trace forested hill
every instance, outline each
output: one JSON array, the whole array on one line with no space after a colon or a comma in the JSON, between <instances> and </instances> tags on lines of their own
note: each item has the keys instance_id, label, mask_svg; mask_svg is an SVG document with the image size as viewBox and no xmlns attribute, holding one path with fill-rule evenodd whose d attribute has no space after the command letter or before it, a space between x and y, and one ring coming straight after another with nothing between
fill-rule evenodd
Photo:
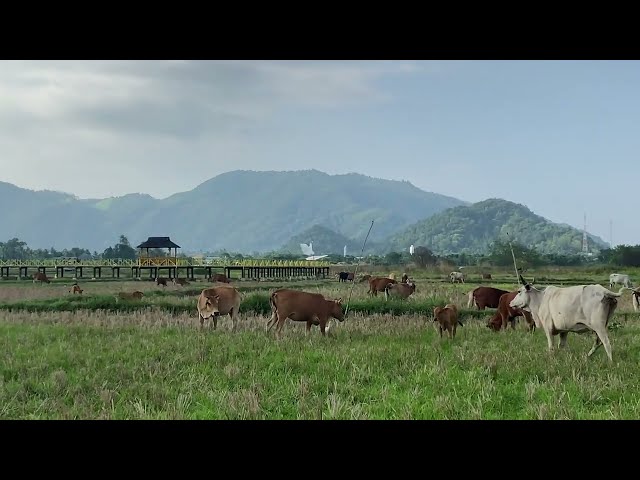
<instances>
[{"instance_id":1,"label":"forested hill","mask_svg":"<svg viewBox=\"0 0 640 480\"><path fill-rule=\"evenodd\" d=\"M581 252L582 242L582 231L569 226L554 223L532 212L526 206L500 199L490 199L470 205L451 208L408 227L397 234L391 236L386 243L385 250L399 251L406 250L410 244L426 246L436 254L441 255L457 253L485 254L491 244L495 239L506 240L508 233L511 240L530 248L534 248L542 253L575 254ZM590 252L609 247L601 238L588 234Z\"/></svg>"}]
</instances>

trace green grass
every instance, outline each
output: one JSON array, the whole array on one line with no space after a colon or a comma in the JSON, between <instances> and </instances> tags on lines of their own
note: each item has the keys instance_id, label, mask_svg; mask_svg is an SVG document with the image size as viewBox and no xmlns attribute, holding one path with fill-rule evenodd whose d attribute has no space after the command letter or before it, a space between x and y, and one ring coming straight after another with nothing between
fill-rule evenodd
<instances>
[{"instance_id":1,"label":"green grass","mask_svg":"<svg viewBox=\"0 0 640 480\"><path fill-rule=\"evenodd\" d=\"M239 332L231 333L222 319L218 331L199 332L192 324L162 326L148 322L141 326L139 317L124 317L119 324L103 324L106 315L92 322L87 312L77 312L70 317L41 319L23 313L21 318L0 321L0 419L100 418L111 419L410 419L628 419L640 417L640 371L637 367L640 344L637 325L627 325L611 334L614 362L610 366L602 349L590 359L585 358L594 337L570 335L568 348L548 355L544 333L526 334L521 326L514 332L492 333L477 321L460 328L454 341L439 338L431 322L420 316L357 315L336 328L335 336L321 337L315 327L309 337L304 337L302 324L286 324L284 340L277 341L263 331L264 318L245 318Z\"/></svg>"}]
</instances>

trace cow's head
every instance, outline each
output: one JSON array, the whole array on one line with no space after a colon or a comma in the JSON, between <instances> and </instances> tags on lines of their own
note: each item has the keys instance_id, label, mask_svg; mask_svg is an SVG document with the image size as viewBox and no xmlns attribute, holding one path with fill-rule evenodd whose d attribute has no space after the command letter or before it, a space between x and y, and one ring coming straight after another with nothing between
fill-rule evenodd
<instances>
[{"instance_id":1,"label":"cow's head","mask_svg":"<svg viewBox=\"0 0 640 480\"><path fill-rule=\"evenodd\" d=\"M413 282L412 281L408 281L407 284L409 287L411 291L411 293L414 293L416 290L416 284Z\"/></svg>"},{"instance_id":2,"label":"cow's head","mask_svg":"<svg viewBox=\"0 0 640 480\"><path fill-rule=\"evenodd\" d=\"M344 313L342 309L342 298L335 300L328 300L329 306L329 312L332 317L337 319L341 322L344 321Z\"/></svg>"},{"instance_id":3,"label":"cow's head","mask_svg":"<svg viewBox=\"0 0 640 480\"><path fill-rule=\"evenodd\" d=\"M510 308L519 308L530 312L531 295L532 291L538 291L534 289L530 283L528 283L520 287L517 294L509 304Z\"/></svg>"},{"instance_id":4,"label":"cow's head","mask_svg":"<svg viewBox=\"0 0 640 480\"><path fill-rule=\"evenodd\" d=\"M201 314L204 318L208 318L212 316L220 316L219 307L219 303L220 297L216 294L217 295L206 296L204 305L201 309Z\"/></svg>"}]
</instances>

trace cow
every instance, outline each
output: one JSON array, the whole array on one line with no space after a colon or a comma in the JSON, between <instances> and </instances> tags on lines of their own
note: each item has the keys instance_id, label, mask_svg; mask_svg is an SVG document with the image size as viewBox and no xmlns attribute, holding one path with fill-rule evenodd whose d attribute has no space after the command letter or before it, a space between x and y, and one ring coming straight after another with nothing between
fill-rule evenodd
<instances>
[{"instance_id":1,"label":"cow","mask_svg":"<svg viewBox=\"0 0 640 480\"><path fill-rule=\"evenodd\" d=\"M70 288L69 293L73 293L75 296L75 293L82 294L83 290L81 289L77 283L75 284L73 284L71 290Z\"/></svg>"},{"instance_id":2,"label":"cow","mask_svg":"<svg viewBox=\"0 0 640 480\"><path fill-rule=\"evenodd\" d=\"M500 297L508 292L508 291L491 287L480 286L469 292L467 308L471 308L474 304L478 310L483 310L487 307L492 308L498 308Z\"/></svg>"},{"instance_id":3,"label":"cow","mask_svg":"<svg viewBox=\"0 0 640 480\"><path fill-rule=\"evenodd\" d=\"M230 284L231 280L223 274L218 274L216 273L209 277L209 282L213 283L218 282Z\"/></svg>"},{"instance_id":4,"label":"cow","mask_svg":"<svg viewBox=\"0 0 640 480\"><path fill-rule=\"evenodd\" d=\"M610 275L609 280L609 285L611 289L614 285L619 284L623 285L628 288L632 287L632 283L630 280L629 275L623 274L619 274L615 273Z\"/></svg>"},{"instance_id":5,"label":"cow","mask_svg":"<svg viewBox=\"0 0 640 480\"><path fill-rule=\"evenodd\" d=\"M140 291L135 291L131 293L125 292L119 292L115 297L117 303L118 301L119 300L141 300L144 295L144 293Z\"/></svg>"},{"instance_id":6,"label":"cow","mask_svg":"<svg viewBox=\"0 0 640 480\"><path fill-rule=\"evenodd\" d=\"M200 322L200 327L202 328L205 320L212 318L215 331L217 327L217 317L223 315L229 315L232 322L232 331L236 331L236 317L239 313L239 309L241 301L241 296L238 290L231 286L219 286L202 290L197 301L197 306Z\"/></svg>"},{"instance_id":7,"label":"cow","mask_svg":"<svg viewBox=\"0 0 640 480\"><path fill-rule=\"evenodd\" d=\"M530 312L517 308L513 308L509 306L509 302L514 299L518 292L517 290L512 292L506 293L500 296L498 309L494 316L488 321L487 326L495 331L498 331L502 329L506 330L508 321L511 325L512 329L515 329L516 317L523 316L527 323L528 330L533 333L535 331L536 325L532 317Z\"/></svg>"},{"instance_id":8,"label":"cow","mask_svg":"<svg viewBox=\"0 0 640 480\"><path fill-rule=\"evenodd\" d=\"M308 334L312 325L319 325L322 335L325 336L328 329L327 324L330 317L339 320L340 322L344 321L344 314L342 308L342 299L333 300L329 300L320 294L288 289L280 289L273 292L270 297L270 303L272 310L272 315L265 328L267 332L277 323L276 333L276 337L280 338L281 332L287 317L294 321L302 321L306 322L306 334Z\"/></svg>"},{"instance_id":9,"label":"cow","mask_svg":"<svg viewBox=\"0 0 640 480\"><path fill-rule=\"evenodd\" d=\"M160 277L156 277L156 285L160 286L161 285L164 287L168 286L167 285L167 279L165 278Z\"/></svg>"},{"instance_id":10,"label":"cow","mask_svg":"<svg viewBox=\"0 0 640 480\"><path fill-rule=\"evenodd\" d=\"M611 348L607 331L607 325L617 306L617 298L622 296L623 291L629 289L623 286L618 293L613 292L600 285L583 285L561 288L554 286L549 286L541 291L527 283L519 289L515 298L509 303L509 307L526 309L531 312L537 325L541 326L545 333L548 341L548 348L551 352L555 346L551 336L560 335L559 348L566 347L568 332L581 333L592 331L596 333L596 342L586 356L590 357L603 343L609 361L612 362Z\"/></svg>"},{"instance_id":11,"label":"cow","mask_svg":"<svg viewBox=\"0 0 640 480\"><path fill-rule=\"evenodd\" d=\"M444 308L440 307L434 307L434 321L438 322L438 327L441 339L442 338L444 329L448 332L450 340L456 336L457 325L464 326L458 317L458 312L457 307L453 304L447 304Z\"/></svg>"},{"instance_id":12,"label":"cow","mask_svg":"<svg viewBox=\"0 0 640 480\"><path fill-rule=\"evenodd\" d=\"M43 282L50 283L50 281L46 275L46 273L44 272L38 272L33 275L33 283L35 283L37 281Z\"/></svg>"},{"instance_id":13,"label":"cow","mask_svg":"<svg viewBox=\"0 0 640 480\"><path fill-rule=\"evenodd\" d=\"M492 275L489 273L482 273L482 276L481 276L483 280L490 280L492 279Z\"/></svg>"},{"instance_id":14,"label":"cow","mask_svg":"<svg viewBox=\"0 0 640 480\"><path fill-rule=\"evenodd\" d=\"M416 287L415 283L401 283L397 284L388 284L385 288L385 300L388 300L389 296L406 299L415 292Z\"/></svg>"},{"instance_id":15,"label":"cow","mask_svg":"<svg viewBox=\"0 0 640 480\"><path fill-rule=\"evenodd\" d=\"M383 292L389 284L397 284L397 280L384 277L373 277L369 279L369 289L368 293L372 296L377 296L377 292Z\"/></svg>"},{"instance_id":16,"label":"cow","mask_svg":"<svg viewBox=\"0 0 640 480\"><path fill-rule=\"evenodd\" d=\"M404 272L401 278L401 283L405 284L408 283L408 275L405 273Z\"/></svg>"},{"instance_id":17,"label":"cow","mask_svg":"<svg viewBox=\"0 0 640 480\"><path fill-rule=\"evenodd\" d=\"M365 283L363 282L368 281L373 277L369 274L364 274L366 275L361 275L363 276L359 279L358 283Z\"/></svg>"},{"instance_id":18,"label":"cow","mask_svg":"<svg viewBox=\"0 0 640 480\"><path fill-rule=\"evenodd\" d=\"M338 281L341 282L352 281L353 283L354 278L354 274L351 272L341 272L338 274Z\"/></svg>"},{"instance_id":19,"label":"cow","mask_svg":"<svg viewBox=\"0 0 640 480\"><path fill-rule=\"evenodd\" d=\"M459 282L464 283L465 283L465 276L463 272L450 272L449 276L451 283Z\"/></svg>"},{"instance_id":20,"label":"cow","mask_svg":"<svg viewBox=\"0 0 640 480\"><path fill-rule=\"evenodd\" d=\"M183 286L188 285L191 283L186 279L178 278L174 278L173 281L174 284L177 285Z\"/></svg>"}]
</instances>

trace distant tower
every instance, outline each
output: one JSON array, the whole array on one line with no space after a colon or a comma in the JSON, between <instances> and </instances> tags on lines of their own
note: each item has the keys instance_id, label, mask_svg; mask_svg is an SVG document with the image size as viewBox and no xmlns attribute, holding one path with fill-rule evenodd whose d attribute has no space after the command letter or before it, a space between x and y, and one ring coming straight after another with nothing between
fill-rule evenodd
<instances>
[{"instance_id":1,"label":"distant tower","mask_svg":"<svg viewBox=\"0 0 640 480\"><path fill-rule=\"evenodd\" d=\"M409 253L412 255L413 255L415 250L414 245L411 245L409 249Z\"/></svg>"},{"instance_id":2,"label":"distant tower","mask_svg":"<svg viewBox=\"0 0 640 480\"><path fill-rule=\"evenodd\" d=\"M584 228L583 232L582 249L582 253L587 255L588 251L588 240L587 233L586 216L586 212L584 215Z\"/></svg>"},{"instance_id":3,"label":"distant tower","mask_svg":"<svg viewBox=\"0 0 640 480\"><path fill-rule=\"evenodd\" d=\"M343 251L343 256L346 257L347 255L347 245L345 245Z\"/></svg>"}]
</instances>

